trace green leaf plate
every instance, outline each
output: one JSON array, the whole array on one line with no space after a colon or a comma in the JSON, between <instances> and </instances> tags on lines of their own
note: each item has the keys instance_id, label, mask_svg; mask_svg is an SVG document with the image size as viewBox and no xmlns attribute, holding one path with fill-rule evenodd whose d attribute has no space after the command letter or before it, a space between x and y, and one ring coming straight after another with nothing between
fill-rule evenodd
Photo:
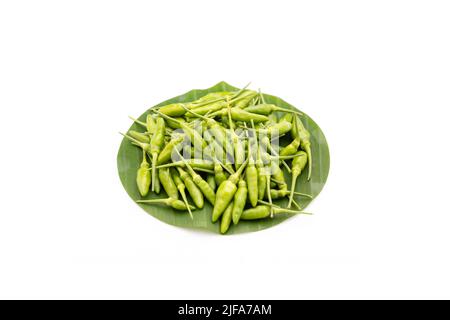
<instances>
[{"instance_id":1,"label":"green leaf plate","mask_svg":"<svg viewBox=\"0 0 450 320\"><path fill-rule=\"evenodd\" d=\"M302 121L311 134L311 143L313 155L313 161L312 176L309 182L306 178L307 170L304 170L298 179L296 191L310 194L314 199L320 193L328 177L330 163L328 146L324 134L317 124L308 116L304 114ZM220 222L212 224L211 219L212 206L206 201L203 209L193 211L194 219L192 220L187 213L177 211L165 206L138 204L145 211L159 220L178 227L200 229L211 231L215 233L219 233ZM133 201L141 199L135 181L137 170L141 161L142 151L124 138L121 143L117 158L117 162L120 179L125 189ZM290 218L293 214L284 214L270 218L252 221L242 221L237 225L232 225L227 234L235 234L262 230L276 225ZM162 102L155 107L177 102L187 102L192 101L210 92L225 91L234 91L239 89L224 82L221 82L210 88L202 90L193 90L181 95ZM292 105L275 96L263 94L267 103L272 103L281 107L295 109ZM305 209L312 199L297 196L296 201ZM166 198L163 190L159 196L151 192L146 198ZM141 127L134 123L128 130L144 131ZM282 206L287 205L287 199L273 201ZM138 119L144 122L150 109L141 115ZM285 177L290 187L290 174L285 170Z\"/></svg>"}]
</instances>

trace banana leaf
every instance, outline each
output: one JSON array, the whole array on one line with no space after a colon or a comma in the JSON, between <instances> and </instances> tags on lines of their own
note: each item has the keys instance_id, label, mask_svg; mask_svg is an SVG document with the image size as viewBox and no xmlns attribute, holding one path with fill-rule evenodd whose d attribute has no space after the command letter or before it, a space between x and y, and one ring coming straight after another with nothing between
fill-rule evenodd
<instances>
[{"instance_id":1,"label":"banana leaf","mask_svg":"<svg viewBox=\"0 0 450 320\"><path fill-rule=\"evenodd\" d=\"M312 177L308 182L306 168L298 179L296 191L311 195L313 199L296 196L296 200L302 208L306 208L311 201L320 193L328 177L330 163L328 146L324 134L317 124L307 115L300 110L304 114L301 119L311 135L311 142L313 157ZM192 220L187 212L181 212L165 206L156 205L136 204L154 217L164 222L178 227L198 229L219 233L220 221L213 224L211 218L212 206L205 201L204 209L193 211L194 219ZM135 181L137 170L142 159L142 151L127 140L123 139L120 146L117 158L117 162L120 179L126 191L133 201L142 199L138 191ZM232 224L227 235L257 231L272 227L290 218L294 214L281 214L272 218L250 221L241 221L236 225ZM176 102L188 102L199 98L210 92L227 91L234 91L239 90L223 81L210 88L201 90L197 89L165 101L155 106L157 107ZM289 104L276 96L263 94L266 103L272 103L281 107L298 110ZM166 198L166 194L162 190L160 196L150 192L146 199ZM128 130L144 131L144 129L134 122ZM284 208L287 203L287 199L273 201ZM150 109L141 115L138 119L144 122ZM290 174L283 168L288 185L290 186Z\"/></svg>"}]
</instances>

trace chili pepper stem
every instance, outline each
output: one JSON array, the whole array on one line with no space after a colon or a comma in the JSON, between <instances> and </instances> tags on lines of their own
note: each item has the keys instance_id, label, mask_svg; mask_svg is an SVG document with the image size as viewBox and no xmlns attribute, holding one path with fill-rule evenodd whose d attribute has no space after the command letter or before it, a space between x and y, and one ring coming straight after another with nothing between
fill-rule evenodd
<instances>
[{"instance_id":1,"label":"chili pepper stem","mask_svg":"<svg viewBox=\"0 0 450 320\"><path fill-rule=\"evenodd\" d=\"M126 134L119 132L119 134L120 134L131 141L137 146L143 149L145 144Z\"/></svg>"},{"instance_id":2,"label":"chili pepper stem","mask_svg":"<svg viewBox=\"0 0 450 320\"><path fill-rule=\"evenodd\" d=\"M130 119L135 122L144 127L147 128L147 127L146 123L143 122L139 120L134 118L135 117L129 116L129 120Z\"/></svg>"},{"instance_id":3,"label":"chili pepper stem","mask_svg":"<svg viewBox=\"0 0 450 320\"><path fill-rule=\"evenodd\" d=\"M181 189L181 191L179 188L179 191L188 211L191 219L193 220L193 215L189 204L187 200L185 191Z\"/></svg>"},{"instance_id":4,"label":"chili pepper stem","mask_svg":"<svg viewBox=\"0 0 450 320\"><path fill-rule=\"evenodd\" d=\"M292 200L292 201L295 207L299 210L301 210L301 208L299 204L295 201L295 199Z\"/></svg>"},{"instance_id":5,"label":"chili pepper stem","mask_svg":"<svg viewBox=\"0 0 450 320\"><path fill-rule=\"evenodd\" d=\"M272 205L273 210L274 208L274 213L277 214L283 213L287 213L302 214L313 215L312 213L308 212L292 210L285 208L280 207L276 205ZM267 202L262 200L258 200L259 203L269 206L271 206L270 203Z\"/></svg>"},{"instance_id":6,"label":"chili pepper stem","mask_svg":"<svg viewBox=\"0 0 450 320\"><path fill-rule=\"evenodd\" d=\"M152 191L156 190L155 189L155 184L154 182L156 178L156 164L158 156L158 154L157 153L153 153L152 156Z\"/></svg>"},{"instance_id":7,"label":"chili pepper stem","mask_svg":"<svg viewBox=\"0 0 450 320\"><path fill-rule=\"evenodd\" d=\"M312 169L312 158L311 147L308 145L309 146L305 147L308 158L308 176L307 180L309 181L311 177Z\"/></svg>"},{"instance_id":8,"label":"chili pepper stem","mask_svg":"<svg viewBox=\"0 0 450 320\"><path fill-rule=\"evenodd\" d=\"M298 175L296 174L292 176L291 187L290 193L289 200L287 208L291 208L292 203L294 195L295 190L296 182Z\"/></svg>"},{"instance_id":9,"label":"chili pepper stem","mask_svg":"<svg viewBox=\"0 0 450 320\"><path fill-rule=\"evenodd\" d=\"M270 181L270 179L266 179L266 184L267 192L268 192L267 194L269 202L270 205L273 206L271 194ZM273 217L273 211L271 211L271 217Z\"/></svg>"}]
</instances>

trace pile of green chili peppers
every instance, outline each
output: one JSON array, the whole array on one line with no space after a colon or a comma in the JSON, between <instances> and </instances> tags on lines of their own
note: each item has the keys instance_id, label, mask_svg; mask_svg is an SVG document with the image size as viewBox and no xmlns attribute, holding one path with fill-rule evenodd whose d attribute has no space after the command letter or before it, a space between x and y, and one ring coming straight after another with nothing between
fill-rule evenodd
<instances>
[{"instance_id":1,"label":"pile of green chili peppers","mask_svg":"<svg viewBox=\"0 0 450 320\"><path fill-rule=\"evenodd\" d=\"M127 134L123 134L130 142L142 150L142 160L136 175L136 185L143 199L151 192L159 194L163 189L168 197L161 199L137 200L138 203L165 205L182 212L186 212L195 220L194 210L204 208L205 200L213 206L212 215L212 223L220 221L220 231L225 234L232 224L238 224L240 220L254 220L268 218L280 213L305 213L295 200L294 196L312 197L295 191L297 179L303 171L307 171L307 180L311 177L313 161L311 147L310 134L302 123L300 112L266 103L263 94L244 88L235 92L217 92L209 93L192 102L171 104L150 109L145 122L131 118L145 129L141 132L130 130ZM272 144L283 136L289 137L290 143L280 149ZM285 197L289 199L287 207L283 209L272 201ZM288 187L281 167L285 167L292 176L291 185ZM291 209L292 204L296 206L297 211ZM279 119L277 113L282 115Z\"/></svg>"}]
</instances>

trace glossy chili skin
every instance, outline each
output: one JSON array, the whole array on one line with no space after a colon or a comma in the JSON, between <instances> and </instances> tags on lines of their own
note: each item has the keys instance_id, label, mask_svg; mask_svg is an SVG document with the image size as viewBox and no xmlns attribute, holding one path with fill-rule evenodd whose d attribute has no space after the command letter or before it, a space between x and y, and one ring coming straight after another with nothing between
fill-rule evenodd
<instances>
[{"instance_id":1,"label":"glossy chili skin","mask_svg":"<svg viewBox=\"0 0 450 320\"><path fill-rule=\"evenodd\" d=\"M238 224L239 221L245 206L247 199L247 185L245 181L246 180L241 179L238 184L238 188L234 197L234 204L232 210L232 220L234 224Z\"/></svg>"},{"instance_id":2,"label":"glossy chili skin","mask_svg":"<svg viewBox=\"0 0 450 320\"><path fill-rule=\"evenodd\" d=\"M178 189L175 183L172 178L171 174L170 173L170 168L162 168L164 169L159 169L159 179L163 188L166 192L167 194L170 198L178 200L179 196L178 193Z\"/></svg>"}]
</instances>

